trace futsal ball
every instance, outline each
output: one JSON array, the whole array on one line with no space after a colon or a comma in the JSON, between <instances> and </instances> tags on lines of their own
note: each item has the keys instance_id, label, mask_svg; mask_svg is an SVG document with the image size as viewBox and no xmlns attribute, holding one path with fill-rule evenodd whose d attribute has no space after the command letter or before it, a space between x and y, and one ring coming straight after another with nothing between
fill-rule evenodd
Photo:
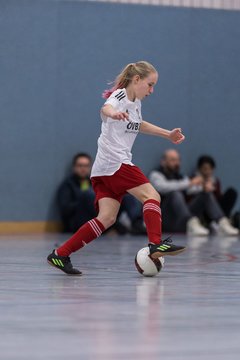
<instances>
[{"instance_id":1,"label":"futsal ball","mask_svg":"<svg viewBox=\"0 0 240 360\"><path fill-rule=\"evenodd\" d=\"M148 247L144 247L137 252L135 259L135 265L139 273L143 275L143 276L152 277L158 274L161 270L164 265L164 258L162 257L156 259L152 259L150 256L149 248Z\"/></svg>"}]
</instances>

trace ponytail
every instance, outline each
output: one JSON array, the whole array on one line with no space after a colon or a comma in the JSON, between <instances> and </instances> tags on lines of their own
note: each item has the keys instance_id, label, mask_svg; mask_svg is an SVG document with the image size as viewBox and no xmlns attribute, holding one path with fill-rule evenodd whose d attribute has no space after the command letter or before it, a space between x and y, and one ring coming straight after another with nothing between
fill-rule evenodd
<instances>
[{"instance_id":1,"label":"ponytail","mask_svg":"<svg viewBox=\"0 0 240 360\"><path fill-rule=\"evenodd\" d=\"M115 79L113 88L107 89L103 92L102 97L106 99L110 97L113 92L118 89L126 88L129 84L134 76L137 75L142 79L146 77L151 73L153 72L157 72L153 65L145 61L138 61L140 62L132 63L128 64Z\"/></svg>"}]
</instances>

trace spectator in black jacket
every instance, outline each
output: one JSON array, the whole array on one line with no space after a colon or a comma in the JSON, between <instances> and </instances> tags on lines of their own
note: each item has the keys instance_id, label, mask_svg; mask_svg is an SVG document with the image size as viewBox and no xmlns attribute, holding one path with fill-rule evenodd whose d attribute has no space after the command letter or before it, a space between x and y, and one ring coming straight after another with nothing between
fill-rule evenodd
<instances>
[{"instance_id":1,"label":"spectator in black jacket","mask_svg":"<svg viewBox=\"0 0 240 360\"><path fill-rule=\"evenodd\" d=\"M63 224L64 224L64 232L73 232L78 231L79 227L97 215L94 204L95 196L91 183L90 177L92 162L90 155L83 153L79 153L74 156L72 163L72 173L61 185L58 192L58 202ZM133 235L146 234L146 230L143 224L142 211L141 205L131 194L126 194L123 199L120 210L119 215L126 211L130 224L130 230L123 224L118 219L113 227L118 233L123 234L129 230Z\"/></svg>"},{"instance_id":2,"label":"spectator in black jacket","mask_svg":"<svg viewBox=\"0 0 240 360\"><path fill-rule=\"evenodd\" d=\"M64 226L64 231L69 232L75 232L83 224L96 216L96 211L94 205L95 194L92 188L90 178L91 165L92 165L91 157L85 153L79 153L74 156L72 163L72 173L61 185L58 192L58 202L62 219Z\"/></svg>"}]
</instances>

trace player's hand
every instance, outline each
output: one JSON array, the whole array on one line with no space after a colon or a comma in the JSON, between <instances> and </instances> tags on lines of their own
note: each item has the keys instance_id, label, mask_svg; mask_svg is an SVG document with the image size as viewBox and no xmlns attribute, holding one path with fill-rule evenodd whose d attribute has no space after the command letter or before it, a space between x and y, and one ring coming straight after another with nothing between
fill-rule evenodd
<instances>
[{"instance_id":1,"label":"player's hand","mask_svg":"<svg viewBox=\"0 0 240 360\"><path fill-rule=\"evenodd\" d=\"M111 117L112 118L116 120L122 120L124 121L129 119L129 114L126 112L116 112L112 114Z\"/></svg>"},{"instance_id":2,"label":"player's hand","mask_svg":"<svg viewBox=\"0 0 240 360\"><path fill-rule=\"evenodd\" d=\"M172 130L171 130L169 135L169 139L175 144L179 144L184 141L185 137L182 133L181 128L176 128Z\"/></svg>"}]
</instances>

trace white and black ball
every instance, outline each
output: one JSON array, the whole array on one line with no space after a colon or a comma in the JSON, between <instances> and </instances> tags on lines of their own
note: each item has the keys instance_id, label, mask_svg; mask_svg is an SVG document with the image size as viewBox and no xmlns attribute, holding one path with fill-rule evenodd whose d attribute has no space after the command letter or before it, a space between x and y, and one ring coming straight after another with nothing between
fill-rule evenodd
<instances>
[{"instance_id":1,"label":"white and black ball","mask_svg":"<svg viewBox=\"0 0 240 360\"><path fill-rule=\"evenodd\" d=\"M149 247L144 247L137 252L135 259L135 265L139 273L143 275L144 276L151 277L155 276L160 272L164 265L164 259L165 258L161 257L157 259L152 259L150 256Z\"/></svg>"}]
</instances>

